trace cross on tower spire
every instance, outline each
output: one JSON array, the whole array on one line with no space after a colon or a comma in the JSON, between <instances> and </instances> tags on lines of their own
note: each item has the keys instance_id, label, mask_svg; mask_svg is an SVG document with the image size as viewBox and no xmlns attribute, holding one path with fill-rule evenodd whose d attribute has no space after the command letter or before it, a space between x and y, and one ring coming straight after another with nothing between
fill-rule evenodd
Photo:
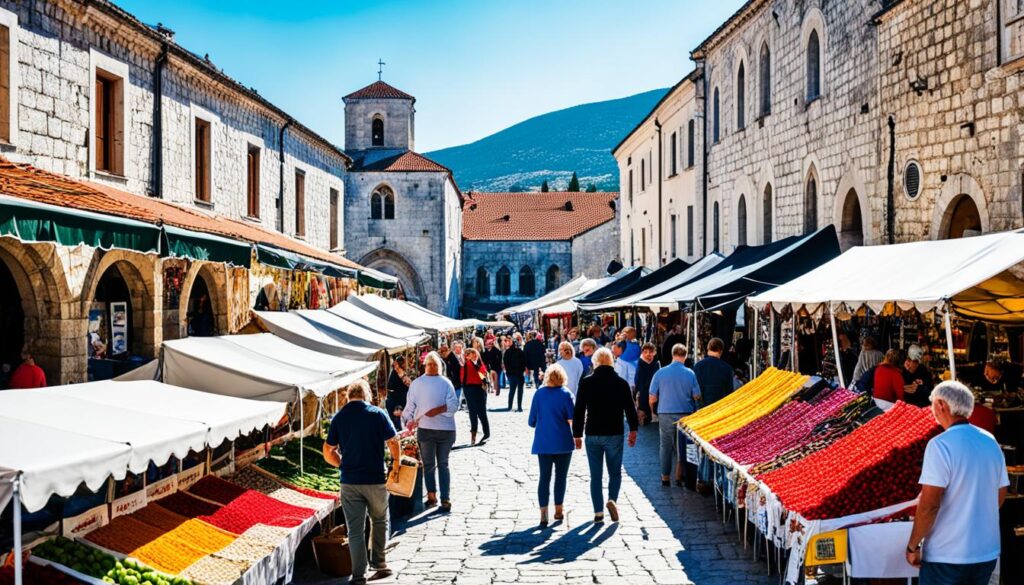
<instances>
[{"instance_id":1,"label":"cross on tower spire","mask_svg":"<svg viewBox=\"0 0 1024 585\"><path fill-rule=\"evenodd\" d=\"M382 80L382 76L383 66L387 64L381 59L379 59L378 64L378 80L380 81Z\"/></svg>"}]
</instances>

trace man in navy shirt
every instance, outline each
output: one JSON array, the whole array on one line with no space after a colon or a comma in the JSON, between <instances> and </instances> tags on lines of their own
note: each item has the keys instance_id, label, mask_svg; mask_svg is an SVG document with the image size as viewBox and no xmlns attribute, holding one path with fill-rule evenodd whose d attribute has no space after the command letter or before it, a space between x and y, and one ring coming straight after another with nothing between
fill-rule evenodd
<instances>
[{"instance_id":1,"label":"man in navy shirt","mask_svg":"<svg viewBox=\"0 0 1024 585\"><path fill-rule=\"evenodd\" d=\"M370 391L367 381L359 380L348 386L348 402L335 416L331 423L327 439L323 447L323 456L329 464L340 468L341 502L347 526L352 527L349 533L353 572L350 583L357 585L366 583L367 549L363 527L369 513L371 524L371 566L376 572L370 579L379 579L392 575L385 562L385 549L389 532L387 478L385 468L384 447L388 448L391 454L392 462L390 473L392 481L396 481L400 459L400 446L396 431L387 413L366 401Z\"/></svg>"},{"instance_id":2,"label":"man in navy shirt","mask_svg":"<svg viewBox=\"0 0 1024 585\"><path fill-rule=\"evenodd\" d=\"M709 341L707 348L707 356L694 365L693 369L701 389L704 406L709 406L732 392L734 388L734 369L721 358L724 348L724 342L718 338L714 338Z\"/></svg>"}]
</instances>

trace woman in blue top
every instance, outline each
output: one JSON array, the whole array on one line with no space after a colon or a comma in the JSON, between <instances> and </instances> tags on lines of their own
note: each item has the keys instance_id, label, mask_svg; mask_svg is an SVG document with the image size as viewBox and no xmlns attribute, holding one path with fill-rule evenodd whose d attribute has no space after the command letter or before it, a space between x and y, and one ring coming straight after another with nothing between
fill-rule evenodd
<instances>
[{"instance_id":1,"label":"woman in blue top","mask_svg":"<svg viewBox=\"0 0 1024 585\"><path fill-rule=\"evenodd\" d=\"M533 398L529 416L529 424L535 431L532 453L538 456L540 471L538 493L541 515L540 526L548 525L548 507L552 470L554 466L555 474L554 494L555 506L555 521L563 520L563 503L567 485L567 477L574 445L572 430L572 420L574 409L572 394L565 386L568 376L562 367L556 364L547 369L544 375L544 386L538 389Z\"/></svg>"}]
</instances>

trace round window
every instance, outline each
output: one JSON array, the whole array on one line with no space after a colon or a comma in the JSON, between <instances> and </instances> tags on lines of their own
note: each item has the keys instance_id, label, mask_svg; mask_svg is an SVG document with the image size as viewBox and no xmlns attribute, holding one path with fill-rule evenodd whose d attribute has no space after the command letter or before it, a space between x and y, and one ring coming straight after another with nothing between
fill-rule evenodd
<instances>
[{"instance_id":1,"label":"round window","mask_svg":"<svg viewBox=\"0 0 1024 585\"><path fill-rule=\"evenodd\" d=\"M917 161L912 160L907 163L904 172L904 178L903 178L905 194L908 199L913 201L919 197L921 191L922 169Z\"/></svg>"}]
</instances>

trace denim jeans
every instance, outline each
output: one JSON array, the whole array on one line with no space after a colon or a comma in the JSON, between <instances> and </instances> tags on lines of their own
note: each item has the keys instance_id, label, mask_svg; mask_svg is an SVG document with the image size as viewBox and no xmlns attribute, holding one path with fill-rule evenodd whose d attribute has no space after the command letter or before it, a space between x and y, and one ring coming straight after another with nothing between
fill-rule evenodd
<instances>
[{"instance_id":1,"label":"denim jeans","mask_svg":"<svg viewBox=\"0 0 1024 585\"><path fill-rule=\"evenodd\" d=\"M476 385L465 385L464 391L469 412L472 433L476 434L478 426L478 421L482 427L484 435L489 435L489 426L486 403L487 399L487 393L482 386Z\"/></svg>"},{"instance_id":2,"label":"denim jeans","mask_svg":"<svg viewBox=\"0 0 1024 585\"><path fill-rule=\"evenodd\" d=\"M352 567L352 580L364 578L368 562L364 528L368 514L371 522L371 541L370 560L374 566L385 565L385 552L389 531L388 505L389 497L385 484L360 485L341 484L341 504L348 529Z\"/></svg>"},{"instance_id":3,"label":"denim jeans","mask_svg":"<svg viewBox=\"0 0 1024 585\"><path fill-rule=\"evenodd\" d=\"M539 389L543 382L544 373L546 368L542 366L533 370L533 378L535 383L534 388Z\"/></svg>"},{"instance_id":4,"label":"denim jeans","mask_svg":"<svg viewBox=\"0 0 1024 585\"><path fill-rule=\"evenodd\" d=\"M987 562L968 564L957 564L922 562L919 581L919 585L987 585L996 566L996 559Z\"/></svg>"},{"instance_id":5,"label":"denim jeans","mask_svg":"<svg viewBox=\"0 0 1024 585\"><path fill-rule=\"evenodd\" d=\"M499 372L499 387L504 388L508 386L508 379L504 370Z\"/></svg>"},{"instance_id":6,"label":"denim jeans","mask_svg":"<svg viewBox=\"0 0 1024 585\"><path fill-rule=\"evenodd\" d=\"M522 406L525 382L524 375L508 374L509 385L508 404L508 409L512 410L514 399L518 394L518 409L522 411Z\"/></svg>"},{"instance_id":7,"label":"denim jeans","mask_svg":"<svg viewBox=\"0 0 1024 585\"><path fill-rule=\"evenodd\" d=\"M617 501L621 486L624 439L624 435L588 435L585 439L585 445L591 477L590 488L595 514L603 512L605 502L602 491L603 475L602 463L607 466L609 478L608 487L608 501Z\"/></svg>"},{"instance_id":8,"label":"denim jeans","mask_svg":"<svg viewBox=\"0 0 1024 585\"><path fill-rule=\"evenodd\" d=\"M538 454L540 469L540 477L538 485L538 499L540 507L544 509L548 508L552 474L552 468L554 468L554 503L557 507L562 505L567 487L567 478L571 460L572 452L557 454Z\"/></svg>"},{"instance_id":9,"label":"denim jeans","mask_svg":"<svg viewBox=\"0 0 1024 585\"><path fill-rule=\"evenodd\" d=\"M675 423L685 414L679 413L659 413L660 454L661 476L671 476L674 464L678 461L679 455L677 448L677 434L678 428Z\"/></svg>"},{"instance_id":10,"label":"denim jeans","mask_svg":"<svg viewBox=\"0 0 1024 585\"><path fill-rule=\"evenodd\" d=\"M452 431L418 428L417 433L417 438L424 467L424 478L427 492L435 494L440 486L440 500L450 500L450 479L449 456L456 439L456 432ZM435 469L438 475L435 481Z\"/></svg>"}]
</instances>

